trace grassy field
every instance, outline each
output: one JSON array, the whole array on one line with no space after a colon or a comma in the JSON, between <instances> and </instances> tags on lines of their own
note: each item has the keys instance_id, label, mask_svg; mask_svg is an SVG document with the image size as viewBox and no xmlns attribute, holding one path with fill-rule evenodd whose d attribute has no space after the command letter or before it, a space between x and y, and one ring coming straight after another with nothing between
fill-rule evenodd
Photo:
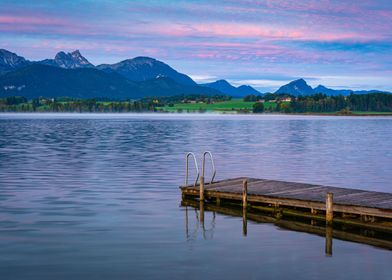
<instances>
[{"instance_id":1,"label":"grassy field","mask_svg":"<svg viewBox=\"0 0 392 280\"><path fill-rule=\"evenodd\" d=\"M392 112L381 112L365 111L353 111L352 114L355 115L392 115Z\"/></svg>"},{"instance_id":2,"label":"grassy field","mask_svg":"<svg viewBox=\"0 0 392 280\"><path fill-rule=\"evenodd\" d=\"M196 112L200 111L215 112L227 112L248 111L252 112L254 102L246 102L241 99L233 99L229 101L217 102L212 104L200 103L178 103L171 107L167 105L158 109L168 112L176 112L180 111L187 112ZM273 110L276 106L276 103L270 102L265 102L264 105L267 109L272 108Z\"/></svg>"}]
</instances>

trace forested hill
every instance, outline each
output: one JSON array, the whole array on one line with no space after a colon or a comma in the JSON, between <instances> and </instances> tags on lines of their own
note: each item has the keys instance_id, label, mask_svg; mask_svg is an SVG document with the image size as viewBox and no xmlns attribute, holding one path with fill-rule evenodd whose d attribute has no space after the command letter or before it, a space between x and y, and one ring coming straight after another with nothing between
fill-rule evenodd
<instances>
[{"instance_id":1,"label":"forested hill","mask_svg":"<svg viewBox=\"0 0 392 280\"><path fill-rule=\"evenodd\" d=\"M196 85L182 85L167 77L161 77L145 81L136 82L127 79L121 75L115 72L106 72L91 68L64 69L64 68L38 64L32 64L27 66L0 76L0 96L4 97L11 96L23 96L29 99L40 97L50 98L63 97L65 96L73 98L87 98L105 97L115 99L137 99L148 96L164 96L184 94L221 94L216 90Z\"/></svg>"}]
</instances>

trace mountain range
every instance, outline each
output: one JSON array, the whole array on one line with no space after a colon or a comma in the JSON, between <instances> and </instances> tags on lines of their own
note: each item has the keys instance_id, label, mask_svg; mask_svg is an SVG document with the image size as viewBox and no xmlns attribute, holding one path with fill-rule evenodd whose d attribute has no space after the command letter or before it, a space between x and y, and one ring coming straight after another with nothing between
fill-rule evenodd
<instances>
[{"instance_id":1,"label":"mountain range","mask_svg":"<svg viewBox=\"0 0 392 280\"><path fill-rule=\"evenodd\" d=\"M218 80L216 81L211 83L201 84L201 86L212 88L217 90L228 95L230 95L234 97L243 97L247 95L253 94L256 95L260 95L261 93L253 88L253 87L246 85L242 85L238 87L233 86L228 82L225 80Z\"/></svg>"},{"instance_id":2,"label":"mountain range","mask_svg":"<svg viewBox=\"0 0 392 280\"><path fill-rule=\"evenodd\" d=\"M57 97L64 96L78 98L107 97L118 99L135 99L148 96L161 96L197 94L215 95L220 94L231 94L225 90L220 90L208 85L199 85L188 76L177 71L168 65L156 59L147 57L138 57L113 64L103 64L95 66L91 63L77 50L70 53L60 52L52 59L47 59L40 61L30 61L7 50L0 49L0 96L8 96L21 95L29 98L40 97ZM239 91L246 90L260 93L248 86L238 87Z\"/></svg>"},{"instance_id":3,"label":"mountain range","mask_svg":"<svg viewBox=\"0 0 392 280\"><path fill-rule=\"evenodd\" d=\"M20 95L28 98L43 97L57 97L64 96L78 98L106 97L116 99L136 99L148 96L163 96L197 94L204 94L209 95L224 94L236 97L241 97L251 94L258 95L262 94L252 87L247 85L235 87L225 80L218 80L212 83L198 84L185 74L179 72L163 62L149 57L136 57L132 59L128 59L112 64L93 65L78 50L68 53L62 51L56 54L54 58L37 61L30 61L21 56L4 49L0 49L0 96L11 96ZM275 93L288 94L295 96L322 93L329 95L347 95L352 92L360 94L381 91L366 91L334 90L321 85L314 88L308 85L304 79L298 79L279 88Z\"/></svg>"},{"instance_id":4,"label":"mountain range","mask_svg":"<svg viewBox=\"0 0 392 280\"><path fill-rule=\"evenodd\" d=\"M344 89L338 90L329 88L322 85L318 85L317 87L313 88L307 84L307 82L303 79L298 79L280 87L275 93L280 94L288 94L294 96L306 96L315 94L320 93L330 96L344 95L345 97L351 93L358 94L379 93L383 92L386 93L390 93L385 91L375 90L361 90L357 91L348 89Z\"/></svg>"}]
</instances>

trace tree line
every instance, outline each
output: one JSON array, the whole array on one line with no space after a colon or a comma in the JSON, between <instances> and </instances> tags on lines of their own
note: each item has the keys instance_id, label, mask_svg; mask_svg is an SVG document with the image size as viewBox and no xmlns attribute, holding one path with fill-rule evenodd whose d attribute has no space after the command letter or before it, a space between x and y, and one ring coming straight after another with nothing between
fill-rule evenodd
<instances>
[{"instance_id":1,"label":"tree line","mask_svg":"<svg viewBox=\"0 0 392 280\"><path fill-rule=\"evenodd\" d=\"M268 101L276 103L276 106L265 106L264 104L267 100L258 99L253 107L253 112L256 113L267 112L300 113L330 113L334 112L349 113L353 111L376 112L392 112L392 94L387 93L351 94L347 96L340 95L336 96L328 96L324 94L316 94L308 96L300 96L298 97L290 96L291 100L289 101L281 101L288 96L276 95L272 100L273 94L268 95ZM245 98L248 100L251 98L247 97Z\"/></svg>"},{"instance_id":2,"label":"tree line","mask_svg":"<svg viewBox=\"0 0 392 280\"><path fill-rule=\"evenodd\" d=\"M191 95L181 95L166 97L148 97L138 100L112 100L108 98L82 99L77 99L64 97L56 98L35 98L28 101L25 97L17 96L0 98L0 112L68 112L89 113L98 112L109 113L114 112L118 113L131 112L150 112L159 111L159 107L176 103L197 101L208 103L230 100L232 97L225 95L210 95L195 94Z\"/></svg>"},{"instance_id":3,"label":"tree line","mask_svg":"<svg viewBox=\"0 0 392 280\"><path fill-rule=\"evenodd\" d=\"M0 99L0 112L80 112L78 113L87 112L93 113L94 112L137 112L154 111L154 105L152 102L132 101L99 101L94 99L72 100L62 101L54 99L50 99L36 98L28 101L18 97L10 97L6 98Z\"/></svg>"},{"instance_id":4,"label":"tree line","mask_svg":"<svg viewBox=\"0 0 392 280\"><path fill-rule=\"evenodd\" d=\"M347 96L327 96L324 94L316 94L311 96L295 98L291 101L289 110L300 113L307 112L332 112L347 111L345 112L354 111L377 112L392 112L392 94L384 93L371 93L367 94L351 94Z\"/></svg>"},{"instance_id":5,"label":"tree line","mask_svg":"<svg viewBox=\"0 0 392 280\"><path fill-rule=\"evenodd\" d=\"M138 100L123 100L97 99L45 98L36 98L28 101L25 97L16 96L0 98L0 112L110 112L149 112L160 111L160 107L172 105L176 103L185 103L194 101L206 103L219 102L228 100L232 97L225 95L207 96L209 95L180 95L176 96L155 98L149 97ZM392 112L392 94L384 93L354 94L353 93L347 96L328 96L324 94L316 94L308 96L302 96L296 97L285 94L268 94L261 96L245 96L244 101L254 102L253 109L253 113L271 112L294 113L332 113L337 112L348 114L353 111L374 112Z\"/></svg>"}]
</instances>

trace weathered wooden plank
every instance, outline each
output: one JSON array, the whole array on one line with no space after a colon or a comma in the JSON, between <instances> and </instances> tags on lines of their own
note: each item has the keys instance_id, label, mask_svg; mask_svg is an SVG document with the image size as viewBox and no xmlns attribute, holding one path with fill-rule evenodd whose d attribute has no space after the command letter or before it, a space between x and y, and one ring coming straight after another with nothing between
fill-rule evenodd
<instances>
[{"instance_id":1,"label":"weathered wooden plank","mask_svg":"<svg viewBox=\"0 0 392 280\"><path fill-rule=\"evenodd\" d=\"M376 207L378 202L383 201L387 200L392 202L392 195L390 199L381 193L374 193L363 191L357 193L356 190L349 190L337 188L319 187L312 187L314 188L309 188L302 191L298 190L284 191L277 193L268 193L259 191L255 194L264 195L277 196L282 197L299 199L317 201L324 201L326 193L330 192L334 193L335 199L336 202L341 203L361 205L367 205L372 207ZM341 193L346 193L344 197L340 196ZM347 195L348 191L351 195Z\"/></svg>"},{"instance_id":2,"label":"weathered wooden plank","mask_svg":"<svg viewBox=\"0 0 392 280\"><path fill-rule=\"evenodd\" d=\"M250 183L258 181L260 181L260 179L248 178L240 178L240 179L227 182L224 184L220 184L222 185L215 186L215 184L213 184L207 189L213 190L222 191L228 189L239 191L237 190L242 191L242 183L245 179ZM221 189L222 187L222 190Z\"/></svg>"},{"instance_id":3,"label":"weathered wooden plank","mask_svg":"<svg viewBox=\"0 0 392 280\"><path fill-rule=\"evenodd\" d=\"M246 179L250 182L256 181L260 181L261 179L250 178L244 177L238 177L238 178L222 180L221 181L213 182L211 185L209 182L205 182L205 189L217 188L221 187L225 187L238 184L239 186L241 185L243 180ZM195 186L191 185L185 187L181 187L181 189L199 189L199 185Z\"/></svg>"},{"instance_id":4,"label":"weathered wooden plank","mask_svg":"<svg viewBox=\"0 0 392 280\"><path fill-rule=\"evenodd\" d=\"M246 179L248 177L236 177L238 178L225 179L213 182L213 184L218 184L218 185L233 181ZM198 184L196 187L192 184L185 186L181 186L180 189L194 188L198 188ZM210 184L208 183L210 182L206 182L206 185Z\"/></svg>"},{"instance_id":5,"label":"weathered wooden plank","mask_svg":"<svg viewBox=\"0 0 392 280\"><path fill-rule=\"evenodd\" d=\"M255 192L259 191L266 195L267 192L271 193L284 191L293 190L298 190L303 189L305 190L314 187L316 187L316 185L312 185L297 183L286 182L270 180L266 180L266 181L257 182L254 187Z\"/></svg>"}]
</instances>

